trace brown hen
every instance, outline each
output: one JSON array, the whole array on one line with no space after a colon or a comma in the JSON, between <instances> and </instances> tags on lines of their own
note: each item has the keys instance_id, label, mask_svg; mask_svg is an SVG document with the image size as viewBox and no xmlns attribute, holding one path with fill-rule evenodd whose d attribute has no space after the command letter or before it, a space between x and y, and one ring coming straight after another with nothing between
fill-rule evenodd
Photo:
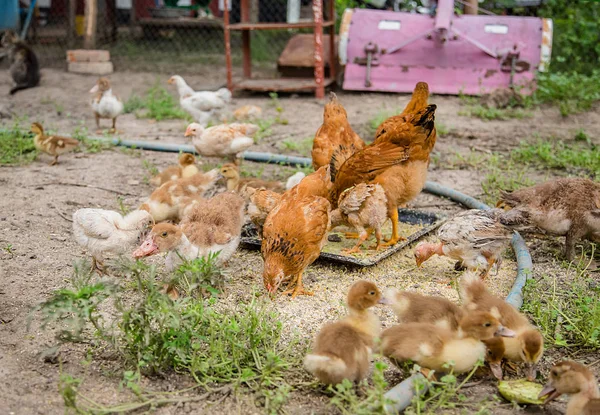
<instances>
[{"instance_id":1,"label":"brown hen","mask_svg":"<svg viewBox=\"0 0 600 415\"><path fill-rule=\"evenodd\" d=\"M339 102L335 93L331 92L330 96L330 100L325 106L324 110L323 123L316 133L311 154L315 171L321 167L331 164L331 174L333 178L341 166L351 155L365 147L365 143L353 130L348 121L346 111L340 102Z\"/></svg>"},{"instance_id":2,"label":"brown hen","mask_svg":"<svg viewBox=\"0 0 600 415\"><path fill-rule=\"evenodd\" d=\"M329 176L329 166L324 166L314 173L304 178L298 185L287 191L266 218L263 229L263 238L261 251L264 261L263 282L269 294L273 295L284 281L289 281L289 289L283 294L292 294L292 298L301 294L312 295L312 293L304 290L302 283L302 275L304 270L317 259L327 240L327 234L331 224L330 213L331 205L325 197L329 192L331 184Z\"/></svg>"},{"instance_id":3,"label":"brown hen","mask_svg":"<svg viewBox=\"0 0 600 415\"><path fill-rule=\"evenodd\" d=\"M430 153L436 142L436 133L434 122L436 105L430 105L412 114L394 117L396 121L392 123L388 123L380 130L375 142L356 153L343 164L336 177L329 199L336 205L343 191L359 183L368 183L379 184L384 189L387 200L387 213L392 222L392 234L386 245L393 245L401 239L398 233L398 206L405 204L416 197L421 191L425 183Z\"/></svg>"}]
</instances>

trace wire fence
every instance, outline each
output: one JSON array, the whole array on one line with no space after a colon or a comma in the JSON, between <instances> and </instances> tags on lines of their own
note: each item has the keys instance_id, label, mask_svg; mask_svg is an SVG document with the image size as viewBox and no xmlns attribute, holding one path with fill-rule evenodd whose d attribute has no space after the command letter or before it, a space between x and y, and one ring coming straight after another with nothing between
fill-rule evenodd
<instances>
[{"instance_id":1,"label":"wire fence","mask_svg":"<svg viewBox=\"0 0 600 415\"><path fill-rule=\"evenodd\" d=\"M175 70L181 73L193 72L198 65L223 67L225 61L223 19L223 0L98 0L98 19L96 49L110 50L112 60L117 70L129 70L166 72ZM82 48L84 31L84 0L38 0L26 40L35 50L44 67L64 67L66 49ZM279 56L292 36L303 30L285 30L251 31L252 61L254 66L267 70L275 70ZM250 23L278 23L288 21L288 0L250 0ZM241 66L241 32L232 32L232 57L234 66ZM312 18L312 0L298 0L300 13L296 18ZM229 0L231 24L241 21L240 0ZM22 10L22 21L26 18ZM22 4L23 11L28 5Z\"/></svg>"}]
</instances>

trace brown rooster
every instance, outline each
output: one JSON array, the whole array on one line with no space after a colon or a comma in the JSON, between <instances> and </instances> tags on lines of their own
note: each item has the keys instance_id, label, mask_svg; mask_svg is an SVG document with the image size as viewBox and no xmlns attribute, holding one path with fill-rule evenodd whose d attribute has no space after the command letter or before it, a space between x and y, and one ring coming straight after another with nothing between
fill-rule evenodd
<instances>
[{"instance_id":1,"label":"brown rooster","mask_svg":"<svg viewBox=\"0 0 600 415\"><path fill-rule=\"evenodd\" d=\"M330 215L331 206L326 197L330 190L331 185L328 166L324 166L314 173L306 177L296 186L284 193L281 200L268 215L264 224L261 251L264 261L263 282L268 293L272 296L284 281L289 281L289 289L283 294L292 294L292 299L300 294L312 295L312 293L304 290L302 283L302 275L305 269L318 258L321 250L327 240L327 234L331 224Z\"/></svg>"},{"instance_id":2,"label":"brown rooster","mask_svg":"<svg viewBox=\"0 0 600 415\"><path fill-rule=\"evenodd\" d=\"M345 190L359 183L368 183L379 184L384 189L387 199L387 213L392 222L392 234L386 245L393 245L401 239L398 233L398 206L406 203L415 198L421 191L425 183L430 153L435 145L436 133L434 122L436 105L430 105L412 114L393 117L396 121L392 123L384 122L385 128L381 128L375 142L356 153L343 164L335 179L329 200L336 204L341 193Z\"/></svg>"},{"instance_id":3,"label":"brown rooster","mask_svg":"<svg viewBox=\"0 0 600 415\"><path fill-rule=\"evenodd\" d=\"M340 102L339 102L335 93L330 92L330 100L325 106L324 110L323 123L316 133L311 154L315 171L323 166L331 164L331 174L333 179L341 166L351 155L365 147L365 143L353 130L348 121L346 111Z\"/></svg>"}]
</instances>

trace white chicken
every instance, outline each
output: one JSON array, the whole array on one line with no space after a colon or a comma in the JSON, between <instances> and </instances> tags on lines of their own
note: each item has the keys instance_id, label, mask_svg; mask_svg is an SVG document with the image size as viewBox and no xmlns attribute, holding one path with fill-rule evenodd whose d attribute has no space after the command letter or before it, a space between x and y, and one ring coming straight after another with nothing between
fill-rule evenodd
<instances>
[{"instance_id":1,"label":"white chicken","mask_svg":"<svg viewBox=\"0 0 600 415\"><path fill-rule=\"evenodd\" d=\"M241 123L224 124L206 128L197 123L192 123L186 128L185 137L193 137L192 142L197 152L203 156L211 157L209 156L228 157L235 163L237 163L238 154L244 151L254 143L252 136L258 131L259 127L253 124Z\"/></svg>"},{"instance_id":2,"label":"white chicken","mask_svg":"<svg viewBox=\"0 0 600 415\"><path fill-rule=\"evenodd\" d=\"M118 212L102 209L82 208L73 213L73 233L77 243L88 251L92 256L92 269L103 273L103 253L123 254L128 248L137 243L139 238L145 230L152 226L154 222L150 214L143 210L134 210L124 217Z\"/></svg>"},{"instance_id":3,"label":"white chicken","mask_svg":"<svg viewBox=\"0 0 600 415\"><path fill-rule=\"evenodd\" d=\"M111 131L116 131L116 118L123 112L124 106L120 99L112 93L112 89L109 80L106 78L99 78L96 85L88 92L95 94L91 104L95 117L97 129L99 127L99 119L112 119L112 127Z\"/></svg>"},{"instance_id":4,"label":"white chicken","mask_svg":"<svg viewBox=\"0 0 600 415\"><path fill-rule=\"evenodd\" d=\"M226 88L221 88L216 91L194 91L185 81L180 75L174 75L168 81L169 84L176 84L180 98L180 106L194 118L197 122L203 126L207 125L211 118L217 117L225 110L227 105L231 101L232 93Z\"/></svg>"},{"instance_id":5,"label":"white chicken","mask_svg":"<svg viewBox=\"0 0 600 415\"><path fill-rule=\"evenodd\" d=\"M286 190L288 190L294 187L295 186L306 176L305 173L298 171L300 172L297 172L293 175L288 178L286 182Z\"/></svg>"}]
</instances>

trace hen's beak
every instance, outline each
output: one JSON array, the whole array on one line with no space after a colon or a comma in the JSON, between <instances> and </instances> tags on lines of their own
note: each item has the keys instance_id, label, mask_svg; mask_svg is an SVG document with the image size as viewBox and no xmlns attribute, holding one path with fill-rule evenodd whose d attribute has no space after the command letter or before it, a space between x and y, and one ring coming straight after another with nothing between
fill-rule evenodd
<instances>
[{"instance_id":1,"label":"hen's beak","mask_svg":"<svg viewBox=\"0 0 600 415\"><path fill-rule=\"evenodd\" d=\"M170 77L167 82L168 84L172 84L176 81L173 80L175 79L171 77L171 79Z\"/></svg>"},{"instance_id":2,"label":"hen's beak","mask_svg":"<svg viewBox=\"0 0 600 415\"><path fill-rule=\"evenodd\" d=\"M502 380L503 376L503 374L500 362L493 362L495 363L490 362L489 365L490 368L492 373L496 379L501 380Z\"/></svg>"},{"instance_id":3,"label":"hen's beak","mask_svg":"<svg viewBox=\"0 0 600 415\"><path fill-rule=\"evenodd\" d=\"M552 385L553 384L549 383L544 386L544 387L538 396L538 399L543 399L541 398L546 397L544 404L545 404L559 397L561 395L557 391Z\"/></svg>"},{"instance_id":4,"label":"hen's beak","mask_svg":"<svg viewBox=\"0 0 600 415\"><path fill-rule=\"evenodd\" d=\"M89 93L94 93L98 92L99 88L100 87L96 84L92 89L90 89Z\"/></svg>"},{"instance_id":5,"label":"hen's beak","mask_svg":"<svg viewBox=\"0 0 600 415\"><path fill-rule=\"evenodd\" d=\"M140 247L135 250L132 254L133 258L139 258L149 256L158 253L159 249L158 245L155 243L152 233L145 240Z\"/></svg>"},{"instance_id":6,"label":"hen's beak","mask_svg":"<svg viewBox=\"0 0 600 415\"><path fill-rule=\"evenodd\" d=\"M517 334L513 331L509 329L502 326L501 325L495 333L496 336L509 337L515 337L516 335Z\"/></svg>"},{"instance_id":7,"label":"hen's beak","mask_svg":"<svg viewBox=\"0 0 600 415\"><path fill-rule=\"evenodd\" d=\"M193 136L193 134L190 129L186 129L186 131L184 135L184 137L188 137Z\"/></svg>"}]
</instances>

